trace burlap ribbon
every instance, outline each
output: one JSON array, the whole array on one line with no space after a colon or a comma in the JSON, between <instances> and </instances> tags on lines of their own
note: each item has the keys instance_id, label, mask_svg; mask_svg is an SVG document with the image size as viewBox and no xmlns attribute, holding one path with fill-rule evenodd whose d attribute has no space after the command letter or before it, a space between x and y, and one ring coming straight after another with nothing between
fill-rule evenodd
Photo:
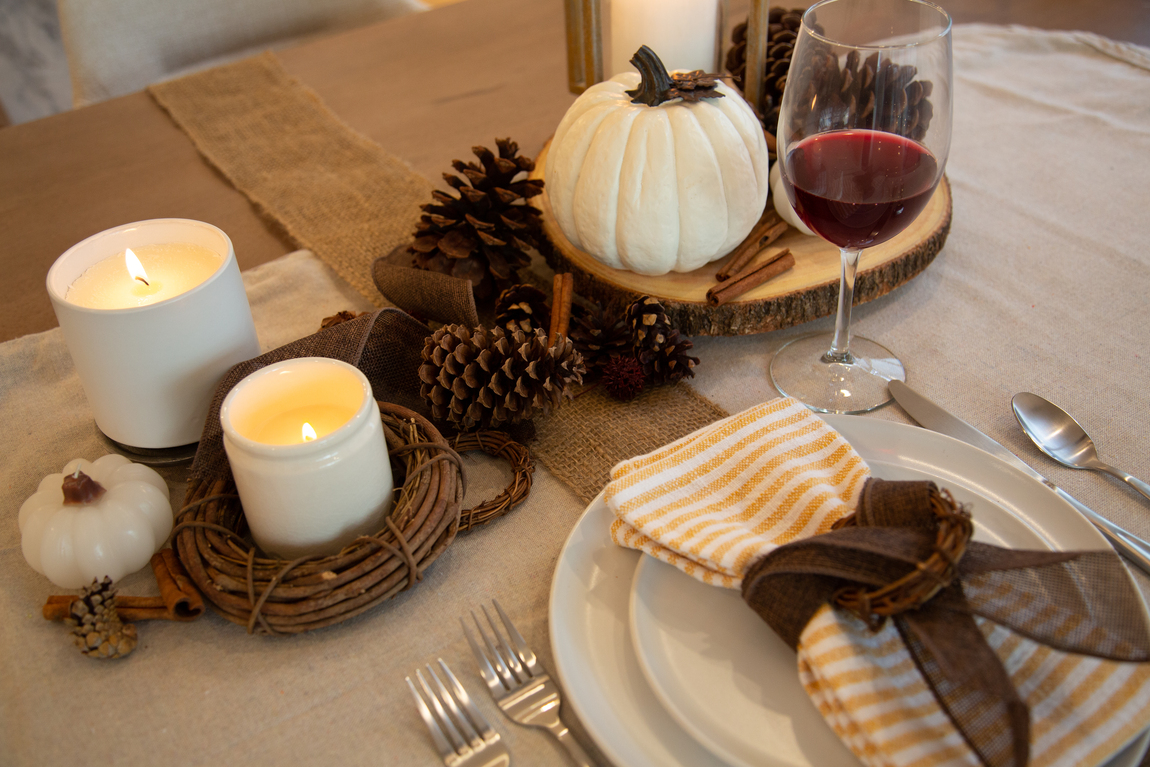
<instances>
[{"instance_id":1,"label":"burlap ribbon","mask_svg":"<svg viewBox=\"0 0 1150 767\"><path fill-rule=\"evenodd\" d=\"M1056 552L1012 550L970 541L953 569L955 577L924 604L891 617L904 644L941 707L983 764L999 767L1026 765L1029 757L1030 712L973 618L981 616L1058 650L1120 661L1150 661L1150 640L1139 599L1117 555L1109 551ZM931 510L940 493L932 482L894 482L871 479L865 486L853 526L787 544L754 562L743 578L743 599L794 649L804 628L824 603L833 602L843 589L875 589L894 582L920 567L936 549L937 518Z\"/></svg>"},{"instance_id":2,"label":"burlap ribbon","mask_svg":"<svg viewBox=\"0 0 1150 767\"><path fill-rule=\"evenodd\" d=\"M424 339L428 333L427 327L404 312L394 309L383 309L334 326L234 366L217 388L189 476L189 483L230 477L230 470L223 444L223 432L219 415L221 405L228 392L245 377L268 365L298 357L323 357L341 360L359 368L371 383L376 399L398 404L420 413L428 413L424 402L419 396L419 380L417 374Z\"/></svg>"}]
</instances>

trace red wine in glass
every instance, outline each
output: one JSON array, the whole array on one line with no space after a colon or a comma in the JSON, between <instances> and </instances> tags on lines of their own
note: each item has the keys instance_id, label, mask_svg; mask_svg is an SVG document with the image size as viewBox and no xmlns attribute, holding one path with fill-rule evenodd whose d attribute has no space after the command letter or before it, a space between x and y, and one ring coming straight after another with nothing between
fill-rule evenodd
<instances>
[{"instance_id":1,"label":"red wine in glass","mask_svg":"<svg viewBox=\"0 0 1150 767\"><path fill-rule=\"evenodd\" d=\"M863 249L884 242L898 234L918 216L932 195L940 177L934 156L921 144L899 135L875 130L851 129L818 134L805 138L793 147L786 159L786 187L796 212L813 231L839 247Z\"/></svg>"},{"instance_id":2,"label":"red wine in glass","mask_svg":"<svg viewBox=\"0 0 1150 767\"><path fill-rule=\"evenodd\" d=\"M818 0L805 11L795 41L780 109L776 139L783 184L793 207L808 227L841 251L835 330L796 337L775 350L768 372L777 391L822 412L864 413L890 402L889 381L906 379L906 367L890 349L869 339L851 335L850 324L861 254L870 247L890 242L876 258L887 259L913 245L908 226L931 206L949 153L952 118L952 71L951 18L931 0Z\"/></svg>"}]
</instances>

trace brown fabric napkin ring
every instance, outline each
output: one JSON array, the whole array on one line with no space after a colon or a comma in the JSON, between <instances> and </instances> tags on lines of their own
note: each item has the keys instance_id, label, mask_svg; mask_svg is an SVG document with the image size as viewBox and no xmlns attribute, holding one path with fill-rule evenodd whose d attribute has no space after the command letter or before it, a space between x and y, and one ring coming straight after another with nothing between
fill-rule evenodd
<instances>
[{"instance_id":1,"label":"brown fabric napkin ring","mask_svg":"<svg viewBox=\"0 0 1150 767\"><path fill-rule=\"evenodd\" d=\"M1139 597L1114 551L1061 552L1010 550L968 540L962 511L931 482L891 482L871 478L864 487L852 524L780 547L752 563L743 579L743 599L793 648L797 648L804 628L821 606L842 596L873 630L887 619L876 607L889 612L906 649L942 709L983 765L1023 767L1029 759L1029 708L1014 688L1006 671L974 621L977 614L1055 649L1117 661L1150 661L1150 639ZM1053 613L1064 617L1061 622L1035 617Z\"/></svg>"}]
</instances>

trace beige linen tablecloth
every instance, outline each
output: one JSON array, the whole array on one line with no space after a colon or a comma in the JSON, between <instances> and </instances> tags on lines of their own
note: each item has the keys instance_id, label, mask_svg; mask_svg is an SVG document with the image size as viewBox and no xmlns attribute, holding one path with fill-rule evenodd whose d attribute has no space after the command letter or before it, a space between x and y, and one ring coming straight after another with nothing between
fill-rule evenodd
<instances>
[{"instance_id":1,"label":"beige linen tablecloth","mask_svg":"<svg viewBox=\"0 0 1150 767\"><path fill-rule=\"evenodd\" d=\"M78 655L62 626L41 619L40 606L55 588L25 564L20 549L16 512L41 479L78 455L93 459L104 452L58 329L0 345L0 422L6 433L0 483L0 764L251 765L260 764L430 765L440 763L401 680L415 668L440 656L451 664L513 750L516 765L565 765L565 756L543 733L508 724L484 692L457 621L469 608L497 596L547 666L554 668L547 629L547 591L560 548L584 505L542 468L528 502L509 516L460 538L430 569L422 585L379 609L330 629L291 638L252 637L211 613L193 624L141 623L141 646L125 662L97 662ZM1150 539L1150 505L1109 479L1058 468L1029 446L1010 414L1009 399L1016 391L1033 390L1069 408L1096 438L1106 459L1150 479L1150 417L1147 393L1150 275L1145 208L1150 195L1150 52L1088 36L968 25L955 30L955 127L948 172L954 193L954 224L945 249L929 269L893 294L855 310L855 330L887 343L907 364L910 384L999 440L1102 514ZM344 308L367 308L362 298L313 257L299 252L244 274L263 347L269 349L313 331L322 317ZM767 336L698 340L697 390L731 413L775 396L765 373L772 351L794 335L830 326L831 319ZM470 456L469 506L495 493L506 479L495 463ZM124 593L147 593L149 573L126 578ZM872 417L906 421L904 413L892 405ZM174 498L183 498L177 472L167 472Z\"/></svg>"}]
</instances>

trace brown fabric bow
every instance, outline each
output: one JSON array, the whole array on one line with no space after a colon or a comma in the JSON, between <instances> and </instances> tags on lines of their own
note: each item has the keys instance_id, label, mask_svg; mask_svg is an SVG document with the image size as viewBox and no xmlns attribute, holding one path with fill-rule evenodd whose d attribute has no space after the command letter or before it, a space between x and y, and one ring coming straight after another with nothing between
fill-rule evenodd
<instances>
[{"instance_id":1,"label":"brown fabric bow","mask_svg":"<svg viewBox=\"0 0 1150 767\"><path fill-rule=\"evenodd\" d=\"M1021 767L1029 762L1030 712L973 618L979 615L1055 649L1120 661L1150 661L1150 640L1139 597L1117 555L1110 551L1061 552L1013 550L972 541L956 547L940 546L938 506L946 506L958 516L966 513L945 499L933 482L896 482L871 479L865 485L853 525L788 544L753 562L743 579L743 599L793 648L797 648L802 630L824 602L867 604L867 595L908 577L915 582L944 571L927 602L904 605L891 616L908 652L943 710L984 765ZM863 609L860 616L875 629L885 617ZM934 565L941 559L952 559L941 569Z\"/></svg>"},{"instance_id":2,"label":"brown fabric bow","mask_svg":"<svg viewBox=\"0 0 1150 767\"><path fill-rule=\"evenodd\" d=\"M417 371L424 339L429 333L428 328L405 312L395 309L383 309L331 327L234 366L217 387L189 476L190 481L230 478L230 470L223 444L223 432L219 416L220 408L228 392L246 376L268 365L298 357L326 357L340 360L359 367L371 383L375 398L398 404L421 413L427 413L426 404L420 397Z\"/></svg>"}]
</instances>

